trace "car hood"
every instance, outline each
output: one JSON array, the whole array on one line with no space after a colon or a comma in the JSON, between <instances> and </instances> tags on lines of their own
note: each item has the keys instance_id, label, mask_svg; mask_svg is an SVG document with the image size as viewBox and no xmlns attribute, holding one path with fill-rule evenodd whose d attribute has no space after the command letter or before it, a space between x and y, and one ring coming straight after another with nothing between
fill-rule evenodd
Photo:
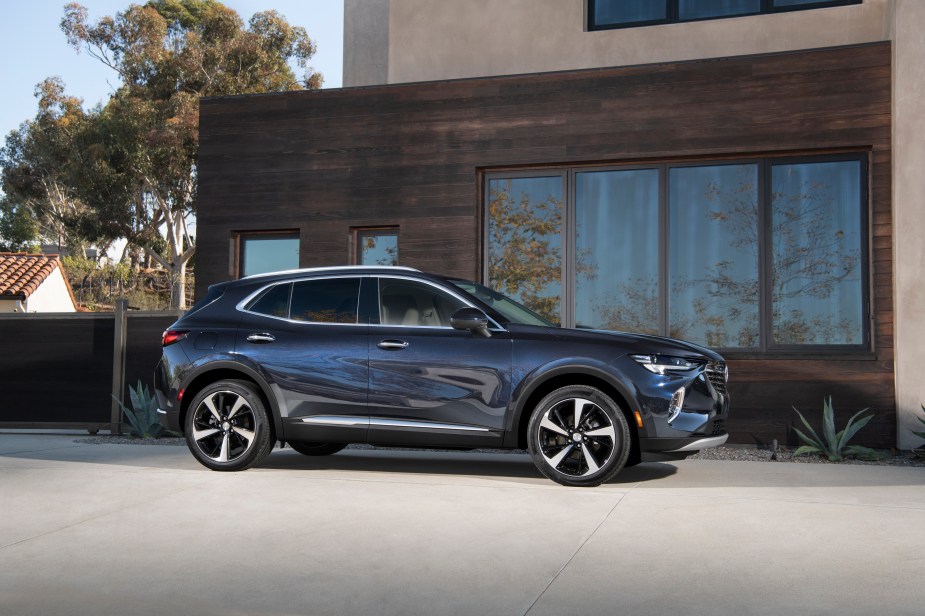
<instances>
[{"instance_id":1,"label":"car hood","mask_svg":"<svg viewBox=\"0 0 925 616\"><path fill-rule=\"evenodd\" d=\"M723 357L711 349L689 342L661 336L606 330L577 329L525 326L520 325L510 327L512 334L521 333L553 338L565 343L594 343L620 346L624 348L628 354L655 354L676 355L684 357L693 356L705 357L714 361L724 361Z\"/></svg>"}]
</instances>

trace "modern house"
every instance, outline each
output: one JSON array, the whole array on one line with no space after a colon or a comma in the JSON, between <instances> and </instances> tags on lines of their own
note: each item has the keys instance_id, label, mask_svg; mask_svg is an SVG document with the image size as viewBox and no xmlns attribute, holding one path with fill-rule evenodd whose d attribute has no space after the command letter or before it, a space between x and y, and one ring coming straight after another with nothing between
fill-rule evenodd
<instances>
[{"instance_id":1,"label":"modern house","mask_svg":"<svg viewBox=\"0 0 925 616\"><path fill-rule=\"evenodd\" d=\"M918 281L925 262L925 185L920 181L925 162L925 1L905 0L345 0L344 89L202 100L197 270L197 295L219 280L271 269L360 263L395 263L485 281L565 326L616 329L675 336L720 349L729 360L734 411L728 427L735 442L792 442L793 407L818 413L824 396L832 395L839 419L868 406L878 414L863 434L867 445L910 447L919 441L907 431L925 398L925 296Z\"/></svg>"},{"instance_id":2,"label":"modern house","mask_svg":"<svg viewBox=\"0 0 925 616\"><path fill-rule=\"evenodd\" d=\"M64 274L58 255L14 253L0 253L0 313L25 313L76 312L77 304L70 286Z\"/></svg>"}]
</instances>

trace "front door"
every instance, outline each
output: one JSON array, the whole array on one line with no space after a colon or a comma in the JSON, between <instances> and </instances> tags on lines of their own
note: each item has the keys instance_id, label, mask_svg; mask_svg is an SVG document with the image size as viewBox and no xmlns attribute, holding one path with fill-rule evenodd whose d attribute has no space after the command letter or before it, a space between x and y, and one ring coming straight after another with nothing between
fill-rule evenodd
<instances>
[{"instance_id":1,"label":"front door","mask_svg":"<svg viewBox=\"0 0 925 616\"><path fill-rule=\"evenodd\" d=\"M468 305L459 295L436 284L395 275L378 277L379 319L372 317L369 332L369 441L383 445L434 445L472 447L500 445L506 411L511 393L512 342L509 333L499 328L493 329L489 338L467 331L454 330L450 325L450 317L457 309Z\"/></svg>"}]
</instances>

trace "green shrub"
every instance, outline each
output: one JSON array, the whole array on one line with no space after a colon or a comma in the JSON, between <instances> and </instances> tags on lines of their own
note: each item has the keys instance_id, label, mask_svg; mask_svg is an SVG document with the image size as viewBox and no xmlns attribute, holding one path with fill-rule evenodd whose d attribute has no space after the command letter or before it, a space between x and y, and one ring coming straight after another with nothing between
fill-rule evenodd
<instances>
[{"instance_id":1,"label":"green shrub","mask_svg":"<svg viewBox=\"0 0 925 616\"><path fill-rule=\"evenodd\" d=\"M116 399L122 409L125 418L130 428L130 434L142 438L155 438L176 434L166 429L159 422L157 410L157 401L148 388L139 380L135 389L129 388L130 398L133 409L129 409L121 401Z\"/></svg>"},{"instance_id":2,"label":"green shrub","mask_svg":"<svg viewBox=\"0 0 925 616\"><path fill-rule=\"evenodd\" d=\"M794 456L807 454L822 455L834 462L841 462L845 456L854 456L860 459L871 460L882 459L885 455L870 448L854 445L847 445L851 438L874 417L873 413L859 419L857 418L868 409L863 409L851 417L844 429L836 433L831 396L824 400L823 419L823 437L819 436L802 414L794 407L795 411L808 431L808 435L795 427L794 430L804 444L793 452Z\"/></svg>"}]
</instances>

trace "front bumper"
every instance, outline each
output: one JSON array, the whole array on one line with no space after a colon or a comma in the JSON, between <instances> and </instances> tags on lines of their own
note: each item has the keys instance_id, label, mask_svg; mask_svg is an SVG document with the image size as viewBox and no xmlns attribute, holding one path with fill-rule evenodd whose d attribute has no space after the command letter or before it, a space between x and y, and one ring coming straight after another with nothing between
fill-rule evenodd
<instances>
[{"instance_id":1,"label":"front bumper","mask_svg":"<svg viewBox=\"0 0 925 616\"><path fill-rule=\"evenodd\" d=\"M697 436L682 438L640 438L640 447L643 462L678 460L688 457L703 449L721 446L728 440L729 434L725 433L708 436Z\"/></svg>"}]
</instances>

